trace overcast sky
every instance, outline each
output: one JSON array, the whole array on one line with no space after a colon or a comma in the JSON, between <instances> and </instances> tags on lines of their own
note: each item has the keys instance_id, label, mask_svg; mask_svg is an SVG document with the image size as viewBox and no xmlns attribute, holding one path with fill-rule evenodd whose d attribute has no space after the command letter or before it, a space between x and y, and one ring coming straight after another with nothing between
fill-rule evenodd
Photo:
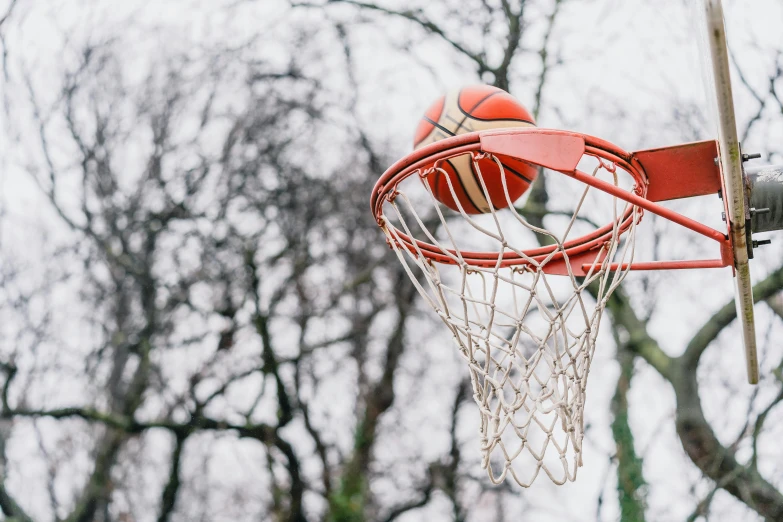
<instances>
[{"instance_id":1,"label":"overcast sky","mask_svg":"<svg viewBox=\"0 0 783 522\"><path fill-rule=\"evenodd\" d=\"M24 166L41 163L35 152L36 129L31 126L23 78L28 75L45 108L57 98L55 79L78 59L77 51L84 42L122 41L128 74L142 80L147 67L159 57L192 49L194 57L216 45L230 47L254 40L252 50L259 58L276 61L293 35L291 25L318 14L290 15L283 1L235 2L179 1L86 1L18 2L18 20L6 33L11 85L0 85L0 93L12 106L0 131L0 256L9 251L36 266L35 258L47 240L40 230L59 231L53 216L40 205L40 195ZM714 137L702 79L698 23L683 0L610 0L567 3L555 30L553 54L564 62L553 68L538 121L539 126L576 130L605 138L630 151ZM444 60L444 43L416 42L409 55L392 48L409 30L408 25L391 23L380 33L376 24L356 24L351 33L360 81L357 95L357 115L374 139L402 155L409 151L415 126L422 111L444 90L476 81L469 64ZM671 457L681 452L673 428L673 395L653 371L641 365L633 396L632 422L645 458L646 479L655 485L650 500L658 520L681 519L692 511L692 495L684 491L693 481L694 471ZM676 356L697 328L733 294L730 269L683 273L630 274L629 286L638 290L651 281L656 304L651 309L655 337L668 340L663 347ZM587 419L594 428L588 435L585 464L576 483L554 489L546 482L533 491L563 509L572 520L594 520L594 513L583 513L601 489L614 482L604 457L612 452L608 407L616 376L612 352L598 350L592 368ZM783 3L771 1L727 2L728 28L734 54L748 83L761 89L776 66L771 48L780 44ZM737 328L729 328L719 344L732 348L711 354L708 361L716 376L706 396L708 413L718 419L720 440L730 440L742 422L743 411L727 411L726 405L751 392L744 384L744 360L730 336L738 335ZM695 252L685 232L646 216L638 235L650 253L655 235L663 236L663 253L687 257ZM520 59L512 76L512 93L523 103L531 103L539 64L534 54ZM748 136L745 151L774 151L780 161L783 124L779 121L760 126ZM715 198L672 204L676 208L719 228L719 202ZM778 240L751 264L755 280L778 265L782 251ZM741 129L752 115L754 100L745 88L737 88L738 121ZM331 15L350 24L356 12L346 8ZM768 334L769 314L759 313L759 335ZM685 128L673 120L673 112L680 109L693 128ZM735 382L737 394L722 391L721 379ZM331 55L314 64L315 71L328 70ZM534 27L528 38L532 48L542 33ZM4 12L10 0L0 0L0 13ZM610 501L606 520L617 510ZM760 340L763 360L769 346Z\"/></svg>"}]
</instances>

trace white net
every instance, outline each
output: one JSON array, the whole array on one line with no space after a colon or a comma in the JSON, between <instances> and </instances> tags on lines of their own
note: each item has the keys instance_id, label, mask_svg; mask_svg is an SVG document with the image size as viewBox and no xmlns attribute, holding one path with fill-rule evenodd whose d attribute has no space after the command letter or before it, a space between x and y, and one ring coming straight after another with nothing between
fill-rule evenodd
<instances>
[{"instance_id":1,"label":"white net","mask_svg":"<svg viewBox=\"0 0 783 522\"><path fill-rule=\"evenodd\" d=\"M548 192L557 194L547 204L547 213L530 202L516 210L509 197L502 164L493 156L473 152L473 164L485 195L490 200L478 160L490 156L500 168L508 208L471 216L463 210L448 174L433 166L419 171L400 184L384 206L380 222L388 240L417 289L449 329L470 371L475 402L479 406L482 464L493 483L501 483L510 475L522 487L530 486L542 470L556 484L573 481L582 462L586 384L598 336L600 320L609 295L622 280L633 257L636 228L642 210L560 173L547 173ZM593 163L586 171L619 187L633 178L604 159L586 155L582 163ZM443 175L459 208L458 213L438 203L429 185L420 179L430 175ZM610 223L599 244L593 246L589 256L574 260L573 239L600 228L598 223ZM521 250L527 242L539 250ZM475 251L485 254L477 263Z\"/></svg>"}]
</instances>

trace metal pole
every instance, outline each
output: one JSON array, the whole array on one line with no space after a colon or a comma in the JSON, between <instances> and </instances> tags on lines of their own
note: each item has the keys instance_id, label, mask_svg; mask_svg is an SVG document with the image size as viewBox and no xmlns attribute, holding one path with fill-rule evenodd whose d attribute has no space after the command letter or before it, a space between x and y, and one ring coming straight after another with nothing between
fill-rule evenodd
<instances>
[{"instance_id":1,"label":"metal pole","mask_svg":"<svg viewBox=\"0 0 783 522\"><path fill-rule=\"evenodd\" d=\"M746 167L745 171L750 188L751 228L753 233L783 230L783 165L771 165L758 167Z\"/></svg>"}]
</instances>

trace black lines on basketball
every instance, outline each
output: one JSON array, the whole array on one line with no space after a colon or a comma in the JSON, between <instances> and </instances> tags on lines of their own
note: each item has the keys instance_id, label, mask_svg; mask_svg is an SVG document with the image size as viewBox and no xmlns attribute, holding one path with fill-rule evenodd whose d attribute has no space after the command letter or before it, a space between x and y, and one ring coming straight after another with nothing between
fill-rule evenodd
<instances>
[{"instance_id":1,"label":"black lines on basketball","mask_svg":"<svg viewBox=\"0 0 783 522\"><path fill-rule=\"evenodd\" d=\"M529 184L533 184L533 179L529 178L520 172L516 170L507 164L507 162L501 161L501 165L503 166L504 170L516 176L522 180ZM530 167L536 168L531 165Z\"/></svg>"},{"instance_id":2,"label":"black lines on basketball","mask_svg":"<svg viewBox=\"0 0 783 522\"><path fill-rule=\"evenodd\" d=\"M503 91L497 91L491 92L479 99L467 112L462 106L462 96L464 89L461 89L457 95L456 103L457 107L461 112L463 116L458 122L456 118L451 119L458 125L457 130L463 127L468 118L475 119L471 113L479 107L483 103L497 94ZM471 127L468 131L473 131Z\"/></svg>"},{"instance_id":3,"label":"black lines on basketball","mask_svg":"<svg viewBox=\"0 0 783 522\"><path fill-rule=\"evenodd\" d=\"M485 203L482 207L488 209L490 205L488 204L488 200L492 198L492 195L485 192L485 187L482 181L483 175L479 175L479 174L476 170L475 163L471 159L470 166L471 173L476 184L483 197ZM483 212L484 210L475 205L479 210ZM493 201L493 206L495 206Z\"/></svg>"},{"instance_id":4,"label":"black lines on basketball","mask_svg":"<svg viewBox=\"0 0 783 522\"><path fill-rule=\"evenodd\" d=\"M483 118L473 115L475 114L470 114L470 118L479 121L486 122L499 121L497 120L508 121L512 121L522 123L533 126L535 126L535 122L531 120L511 117L497 118Z\"/></svg>"},{"instance_id":5,"label":"black lines on basketball","mask_svg":"<svg viewBox=\"0 0 783 522\"><path fill-rule=\"evenodd\" d=\"M493 159L486 158L478 161L478 168L480 173L476 171L476 166L474 162L470 163L471 173L482 195L483 202L491 201L493 207L497 209L507 207L508 201L506 194L506 189L512 202L519 198L529 187L537 175L535 168L526 164L521 164L532 171L530 177L509 166L507 162L501 162L502 172ZM488 208L489 204L484 204L483 208ZM505 187L503 182L505 176ZM484 184L481 184L483 178Z\"/></svg>"},{"instance_id":6,"label":"black lines on basketball","mask_svg":"<svg viewBox=\"0 0 783 522\"><path fill-rule=\"evenodd\" d=\"M468 118L464 117L460 119L454 118L452 115L448 114L443 117L456 124L456 130L459 134L459 130L464 128L468 133L474 129L468 127L464 125Z\"/></svg>"},{"instance_id":7,"label":"black lines on basketball","mask_svg":"<svg viewBox=\"0 0 783 522\"><path fill-rule=\"evenodd\" d=\"M496 91L488 94L476 102L470 109L466 111L462 106L461 99L463 90L460 90L457 100L457 106L464 116L463 121L469 117L472 118L479 119L472 115L472 112L476 110L483 103L494 96L498 94L503 91ZM482 120L485 121L490 121L488 120Z\"/></svg>"},{"instance_id":8,"label":"black lines on basketball","mask_svg":"<svg viewBox=\"0 0 783 522\"><path fill-rule=\"evenodd\" d=\"M469 89L460 90L457 101L457 106L463 115L463 121L468 118L484 122L489 122L501 120L506 121L512 121L531 125L535 125L533 118L524 107L519 106L509 94L502 90L492 87L487 87L493 91L485 94L479 99L468 110L463 105L463 93ZM490 110L492 116L477 114L480 108L488 103L492 106Z\"/></svg>"},{"instance_id":9,"label":"black lines on basketball","mask_svg":"<svg viewBox=\"0 0 783 522\"><path fill-rule=\"evenodd\" d=\"M467 213L482 213L481 207L479 207L473 199L465 186L464 181L458 170L452 162L449 159L447 162L455 174L452 178L452 185L455 177L459 183L459 187L462 191L465 197L466 198L460 198L460 202L465 206L466 201L473 209L464 208ZM451 192L449 189L447 183L446 189L451 196ZM455 192L459 198L460 195L458 191L457 191L455 186ZM473 170L472 161L471 159L471 171ZM458 210L455 204L454 210ZM473 174L475 179L475 171Z\"/></svg>"},{"instance_id":10,"label":"black lines on basketball","mask_svg":"<svg viewBox=\"0 0 783 522\"><path fill-rule=\"evenodd\" d=\"M440 130L444 133L449 136L453 136L457 134L444 127L437 122L434 121L425 116L423 119L431 124L436 128Z\"/></svg>"},{"instance_id":11,"label":"black lines on basketball","mask_svg":"<svg viewBox=\"0 0 783 522\"><path fill-rule=\"evenodd\" d=\"M419 147L417 146L430 136L441 117L445 106L445 96L442 96L432 104L425 113L423 117L420 121L414 135L414 148ZM452 133L447 133L448 135Z\"/></svg>"}]
</instances>

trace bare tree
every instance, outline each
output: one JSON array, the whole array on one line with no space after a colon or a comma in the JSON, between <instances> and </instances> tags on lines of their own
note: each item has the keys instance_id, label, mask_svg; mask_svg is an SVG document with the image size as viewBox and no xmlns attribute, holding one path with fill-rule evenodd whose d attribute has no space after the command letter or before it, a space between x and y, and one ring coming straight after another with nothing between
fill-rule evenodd
<instances>
[{"instance_id":1,"label":"bare tree","mask_svg":"<svg viewBox=\"0 0 783 522\"><path fill-rule=\"evenodd\" d=\"M713 481L716 489L723 489L767 520L783 519L783 498L778 486L759 472L756 450L766 419L783 398L779 392L763 407L756 406L757 394L752 394L748 408L749 420L732 445L721 444L704 412L697 373L701 356L711 347L717 345L717 337L737 319L733 302L727 302L695 334L682 355L673 358L649 332L649 320L635 310L627 290L621 288L613 296L609 304L617 346L617 356L621 372L612 406L614 417L612 428L617 450L613 458L616 462L622 520L643 520L645 515L647 485L628 419L628 391L632 382L635 358L639 357L657 371L673 388L677 405L675 422L678 436L686 455L705 477ZM456 53L473 63L477 77L486 78L488 72L496 86L509 90L512 61L518 54L531 51L521 46L522 30L527 24L525 14L531 2L501 2L496 6L487 2L475 10L458 6L447 19L461 19L461 28L484 22L482 33L487 36L493 23L507 28L506 39L494 63L487 52L494 42L460 38L460 30L452 33L421 8L387 8L384 4L335 0L328 4L348 3L365 11L405 20L434 38L448 43ZM760 120L768 103L780 106L779 87L781 69L779 62L764 92L754 89L740 70L739 79L758 104L758 112L748 120L743 133L746 138ZM541 46L537 51L542 63L535 96L534 114L538 114L551 62L548 44L562 2L556 1L551 9ZM769 304L774 314L778 297L782 289L781 267L770 273L753 288L756 301ZM540 224L546 212L537 212L541 207L546 208L548 200L544 177L540 175L523 212L532 223ZM754 451L750 460L737 458L737 447L748 439ZM773 379L767 385L780 390L780 363L774 363ZM695 516L706 515L706 507L714 495L714 491L698 506Z\"/></svg>"},{"instance_id":2,"label":"bare tree","mask_svg":"<svg viewBox=\"0 0 783 522\"><path fill-rule=\"evenodd\" d=\"M557 26L570 2L517 0L401 4L331 0L327 2L280 4L281 17L239 44L162 51L138 69L127 66L130 35L69 41L61 68L44 84L3 35L19 11L12 1L0 24L9 115L13 114L25 175L34 182L46 225L3 236L0 295L3 323L0 445L0 509L8 520L403 520L436 510L455 520L510 519L536 502L508 485L490 490L477 466L476 441L463 435L464 419L474 413L466 373L429 353L426 340L443 336L379 234L366 203L376 178L399 154L360 117L360 53L367 48L352 38L363 27L381 34L390 24L407 28L392 46L416 63L417 44L437 44L445 60L463 64L473 80L531 93L536 117L547 107L551 73L567 66L559 52ZM723 491L766 520L783 520L781 484L765 470L763 443L782 397L781 361L766 361L773 370L747 402L748 422L729 444L704 409L703 361L737 317L729 301L698 329L681 356L654 334L654 317L639 304L640 288L626 284L609 301L619 375L611 403L613 446L607 455L622 520L650 519L649 482L632 417L635 378L640 367L654 369L676 398L674 424L689 470L710 483L707 494L694 500L692 520L707 518L715 495ZM776 267L753 290L779 323L783 268ZM779 103L780 66L764 92L744 81L759 106L746 135ZM532 223L542 223L550 209L545 175L539 177L522 211ZM251 3L230 3L223 12L240 18ZM285 26L289 37L281 42L273 24ZM537 64L534 74L521 71L520 61ZM33 473L25 462L41 463L42 473ZM595 499L599 518L605 492ZM409 436L406 422L422 429Z\"/></svg>"},{"instance_id":3,"label":"bare tree","mask_svg":"<svg viewBox=\"0 0 783 522\"><path fill-rule=\"evenodd\" d=\"M395 374L407 346L415 293L401 269L392 264L365 207L374 176L390 159L374 150L362 130L351 126L349 108L332 102L320 76L307 73L305 32L329 30L309 25L282 66L255 57L256 38L237 49L209 50L195 59L181 54L154 60L141 84L135 84L123 67L120 42L93 43L77 49L78 64L65 68L55 103L45 104L41 87L27 74L18 84L26 91L38 139L34 149L42 161L29 161L27 170L55 215L60 238L42 254L63 273L30 290L18 272L5 272L3 308L18 328L4 360L3 419L39 426L39 420L56 420L88 438L89 471L85 474L64 471L79 455L51 450L52 440L42 433L39 456L49 463L49 508L46 516L71 520L168 519L195 511L210 518L210 509L232 510L226 497L218 509L196 493L200 487L219 490L220 480L184 473L188 459L205 461L210 451L200 441L252 440L259 456L245 465L266 482L258 505L247 502L234 507L237 518L257 517L294 520L328 517L340 520L386 510L399 514L413 507L380 505L371 496L369 483L380 418L395 401ZM20 362L48 342L63 343L55 319L30 317L29 302L42 298L48 311L63 305L51 298L57 283L78 288L70 317L80 324L79 355L52 365ZM157 492L157 502L136 504L127 500L139 496L132 464L168 446L168 471ZM64 364L72 364L81 392L69 401L46 400L45 394L62 381ZM344 423L329 417L327 390L335 377L346 382L338 398L349 406ZM6 516L27 519L30 502L4 488L1 506ZM327 140L332 117L346 118L344 139ZM321 158L328 150L342 156L329 167ZM397 291L382 293L373 288L381 280ZM249 482L236 490L247 494L257 489ZM320 499L307 508L308 494ZM62 485L78 485L65 494Z\"/></svg>"}]
</instances>

